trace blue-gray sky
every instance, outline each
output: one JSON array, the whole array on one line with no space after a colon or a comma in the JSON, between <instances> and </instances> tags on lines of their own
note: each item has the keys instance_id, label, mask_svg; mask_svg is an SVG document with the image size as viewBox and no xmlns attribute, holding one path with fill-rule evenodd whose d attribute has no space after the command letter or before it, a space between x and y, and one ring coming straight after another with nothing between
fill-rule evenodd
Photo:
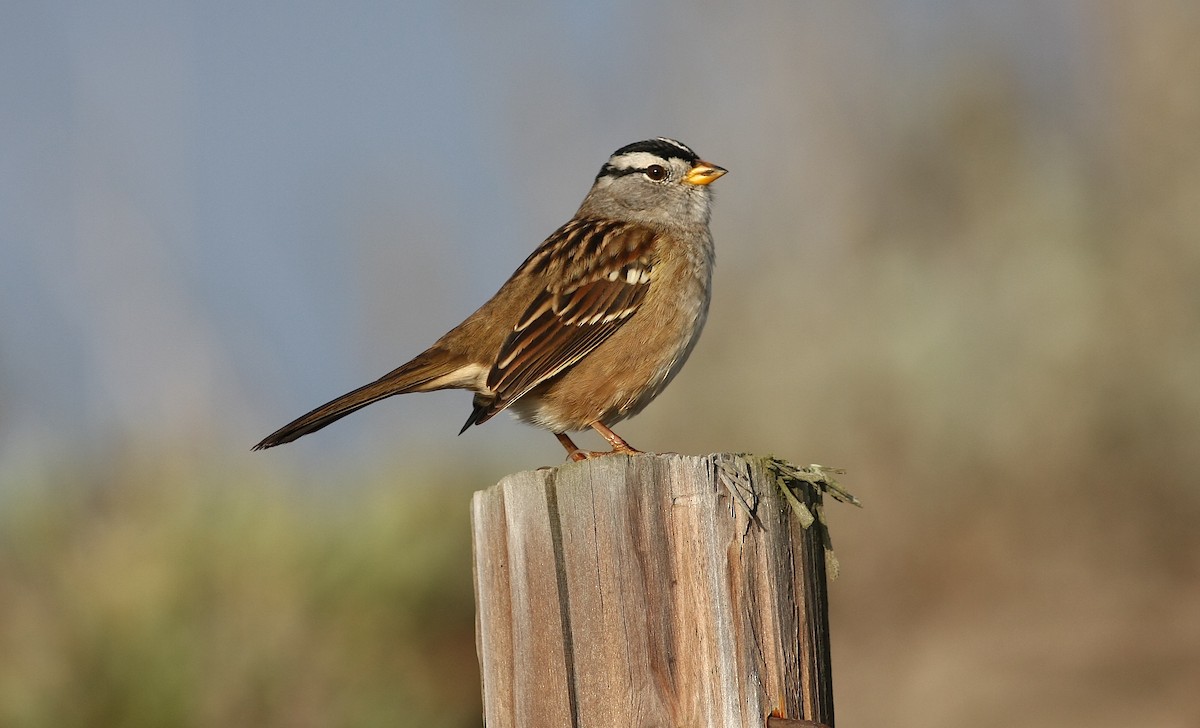
<instances>
[{"instance_id":1,"label":"blue-gray sky","mask_svg":"<svg viewBox=\"0 0 1200 728\"><path fill-rule=\"evenodd\" d=\"M923 0L890 0L849 9L780 0L738 10L718 3L531 3L506 8L454 3L225 3L128 1L9 3L0 13L0 360L0 456L120 435L165 439L202 432L245 444L318 403L388 370L432 341L490 295L529 250L572 212L604 157L623 143L658 134L675 135L734 172L722 184L716 222L723 267L780 243L741 233L768 213L793 224L815 249L833 246L819 197L801 211L795 195L839 189L834 155L839 134L869 138L895 114L971 42L1026 65L1031 92L1052 98L1070 73L1070 11ZM449 436L467 409L465 395L404 404L413 414L380 420L399 437L432 428ZM513 437L510 427L497 428L499 443Z\"/></svg>"}]
</instances>

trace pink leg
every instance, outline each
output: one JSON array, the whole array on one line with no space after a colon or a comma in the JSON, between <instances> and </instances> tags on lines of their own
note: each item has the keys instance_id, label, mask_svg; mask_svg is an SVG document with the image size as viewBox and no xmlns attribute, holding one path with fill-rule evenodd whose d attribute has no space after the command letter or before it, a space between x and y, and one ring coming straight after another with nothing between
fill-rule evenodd
<instances>
[{"instance_id":1,"label":"pink leg","mask_svg":"<svg viewBox=\"0 0 1200 728\"><path fill-rule=\"evenodd\" d=\"M570 438L564 433L555 433L555 436L567 451L569 458L574 461L581 461L587 459L590 454L580 450Z\"/></svg>"},{"instance_id":2,"label":"pink leg","mask_svg":"<svg viewBox=\"0 0 1200 728\"><path fill-rule=\"evenodd\" d=\"M630 445L609 428L600 422L594 422L590 426L601 434L609 443L613 448L613 453L632 454L637 454L641 452Z\"/></svg>"}]
</instances>

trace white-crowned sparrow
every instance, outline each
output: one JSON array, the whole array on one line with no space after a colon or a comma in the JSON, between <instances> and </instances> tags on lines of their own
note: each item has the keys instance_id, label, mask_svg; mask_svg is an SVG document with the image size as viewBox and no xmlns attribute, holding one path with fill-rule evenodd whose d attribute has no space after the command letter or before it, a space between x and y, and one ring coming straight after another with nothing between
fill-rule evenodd
<instances>
[{"instance_id":1,"label":"white-crowned sparrow","mask_svg":"<svg viewBox=\"0 0 1200 728\"><path fill-rule=\"evenodd\" d=\"M580 451L565 433L593 427L613 446L613 452L638 452L608 428L618 421L638 413L665 388L689 356L707 317L714 253L709 224L712 196L708 185L727 171L700 159L687 145L661 136L621 147L604 164L575 216L543 242L489 301L420 355L381 378L325 404L266 437L255 450L294 441L380 399L403 393L459 388L474 391L474 409L460 433L509 407L519 419L553 432L574 460L602 454Z\"/></svg>"}]
</instances>

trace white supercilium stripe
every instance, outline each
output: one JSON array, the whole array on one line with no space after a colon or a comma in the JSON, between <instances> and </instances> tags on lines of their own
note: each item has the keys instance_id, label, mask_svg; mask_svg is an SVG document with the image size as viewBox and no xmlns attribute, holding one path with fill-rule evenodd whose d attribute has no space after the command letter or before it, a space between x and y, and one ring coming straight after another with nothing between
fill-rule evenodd
<instances>
[{"instance_id":1,"label":"white supercilium stripe","mask_svg":"<svg viewBox=\"0 0 1200 728\"><path fill-rule=\"evenodd\" d=\"M648 167L655 164L663 165L667 162L660 156L647 152L631 152L614 157L610 160L609 164L618 169L640 169Z\"/></svg>"}]
</instances>

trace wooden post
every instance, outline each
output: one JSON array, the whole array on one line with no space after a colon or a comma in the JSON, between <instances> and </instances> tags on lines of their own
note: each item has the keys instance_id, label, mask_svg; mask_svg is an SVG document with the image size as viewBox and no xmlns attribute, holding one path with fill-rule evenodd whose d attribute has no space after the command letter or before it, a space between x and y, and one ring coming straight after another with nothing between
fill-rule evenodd
<instances>
[{"instance_id":1,"label":"wooden post","mask_svg":"<svg viewBox=\"0 0 1200 728\"><path fill-rule=\"evenodd\" d=\"M833 725L826 581L826 536L821 525L804 528L805 512L820 514L821 492L781 473L782 461L738 455L691 456L646 454L632 457L618 455L508 476L490 489L475 494L472 505L478 648L482 672L485 721L488 728L562 728L663 727L762 728L767 725ZM796 500L783 492L789 481Z\"/></svg>"}]
</instances>

